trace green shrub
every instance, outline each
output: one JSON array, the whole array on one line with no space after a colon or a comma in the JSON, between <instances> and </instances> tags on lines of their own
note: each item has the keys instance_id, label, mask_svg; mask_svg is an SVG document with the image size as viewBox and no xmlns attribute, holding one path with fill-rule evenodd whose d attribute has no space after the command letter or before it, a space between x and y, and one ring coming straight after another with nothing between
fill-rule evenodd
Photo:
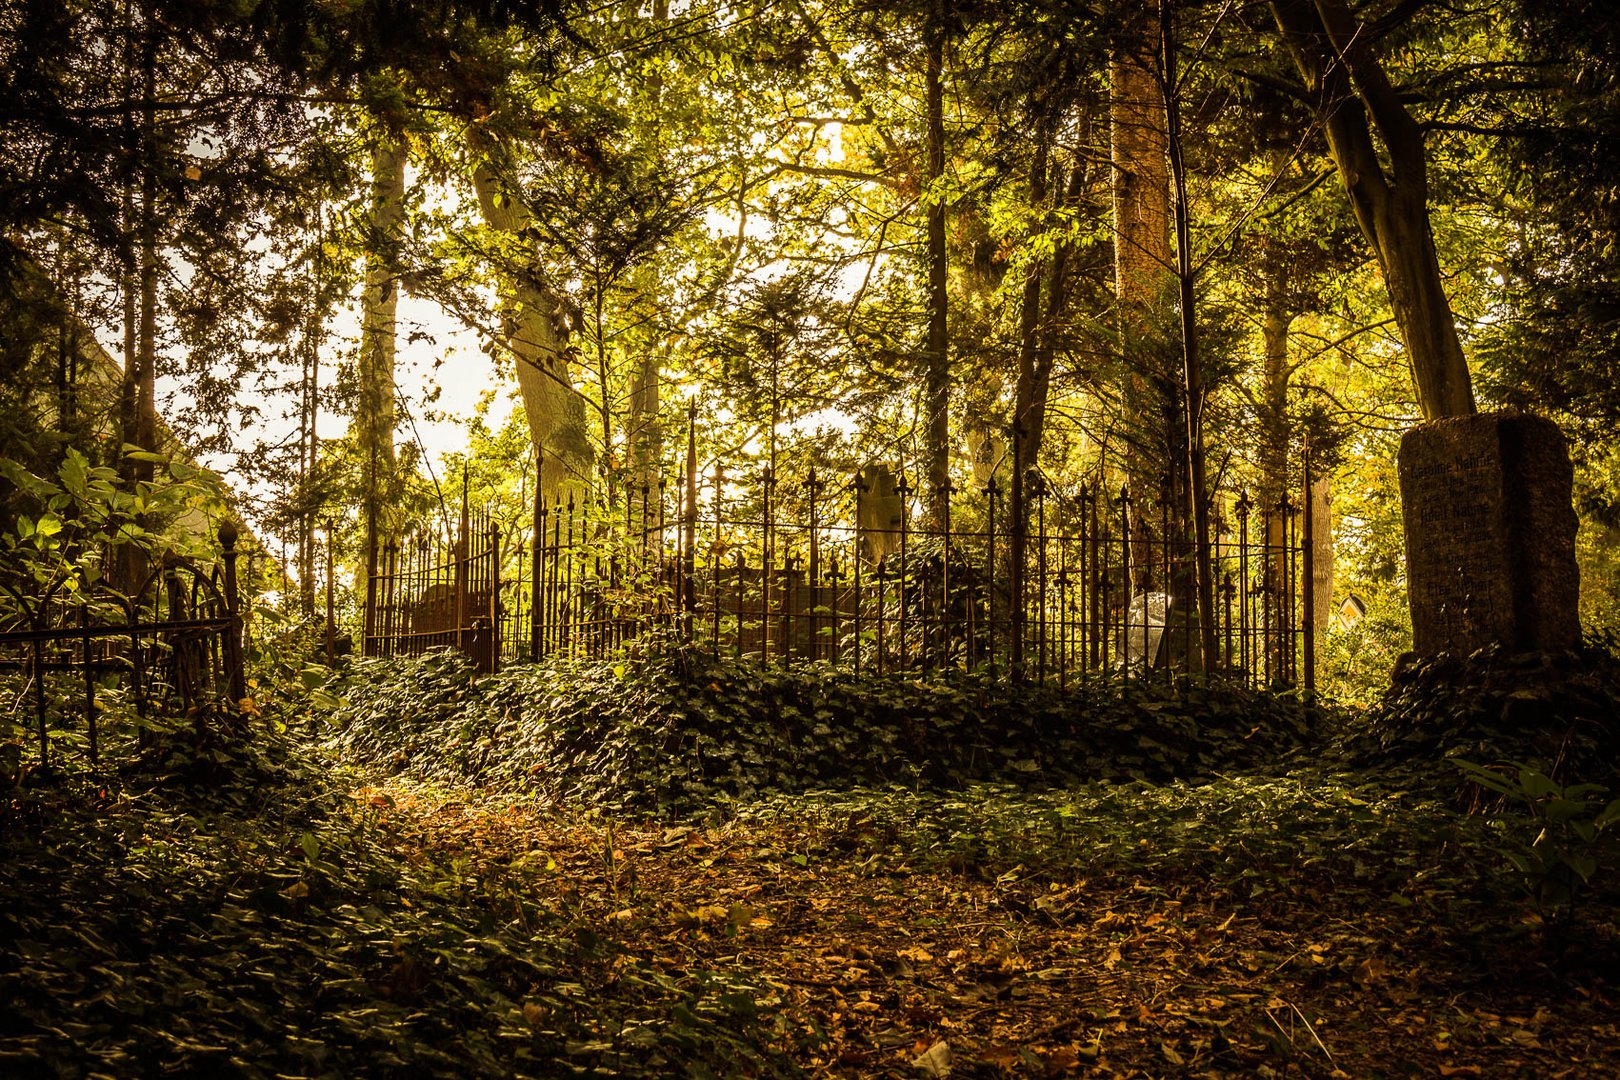
<instances>
[{"instance_id":1,"label":"green shrub","mask_svg":"<svg viewBox=\"0 0 1620 1080\"><path fill-rule=\"evenodd\" d=\"M1590 783L1561 785L1527 764L1513 763L1498 769L1459 759L1454 764L1479 787L1500 796L1503 804L1519 804L1525 816L1499 813L1492 819L1505 843L1498 849L1519 875L1531 900L1543 915L1552 920L1569 912L1582 891L1592 884L1597 875L1612 868L1620 819L1620 798L1605 803L1606 788Z\"/></svg>"},{"instance_id":2,"label":"green shrub","mask_svg":"<svg viewBox=\"0 0 1620 1080\"><path fill-rule=\"evenodd\" d=\"M1463 658L1445 654L1408 662L1396 671L1392 684L1378 708L1342 729L1337 748L1353 768L1412 761L1429 766L1450 758L1490 761L1522 761L1554 778L1566 774L1608 783L1615 779L1620 747L1620 661L1606 649L1588 648L1559 653L1514 653L1490 647Z\"/></svg>"},{"instance_id":3,"label":"green shrub","mask_svg":"<svg viewBox=\"0 0 1620 1080\"><path fill-rule=\"evenodd\" d=\"M1097 778L1162 780L1204 776L1277 759L1310 744L1314 712L1300 700L1220 686L1168 688L1163 683L1083 684L1066 689L1004 684L964 673L874 676L812 666L763 668L694 652L678 651L622 661L559 661L512 667L495 676L476 678L464 662L445 653L415 660L359 661L345 691L347 703L333 714L335 744L350 756L441 781L469 780L612 808L685 814L731 800L818 788L894 784L954 787L974 781L1053 785Z\"/></svg>"}]
</instances>

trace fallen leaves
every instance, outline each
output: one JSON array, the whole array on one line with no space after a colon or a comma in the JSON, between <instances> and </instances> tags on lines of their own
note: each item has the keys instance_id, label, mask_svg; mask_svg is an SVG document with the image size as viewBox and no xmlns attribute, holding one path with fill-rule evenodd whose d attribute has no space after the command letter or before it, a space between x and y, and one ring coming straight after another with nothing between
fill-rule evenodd
<instances>
[{"instance_id":1,"label":"fallen leaves","mask_svg":"<svg viewBox=\"0 0 1620 1080\"><path fill-rule=\"evenodd\" d=\"M941 1040L934 1043L916 1057L911 1060L912 1067L919 1070L925 1077L943 1078L951 1075L952 1057L949 1045L946 1041Z\"/></svg>"},{"instance_id":2,"label":"fallen leaves","mask_svg":"<svg viewBox=\"0 0 1620 1080\"><path fill-rule=\"evenodd\" d=\"M499 982L507 1004L490 1010L502 1050L552 1040L570 1067L630 1070L669 1052L668 1025L684 1025L681 1053L735 1053L751 1039L819 1076L1380 1075L1392 1059L1426 1075L1457 1076L1614 1074L1620 1044L1603 975L1587 971L1575 987L1527 960L1523 946L1495 943L1486 964L1470 965L1421 893L1409 906L1369 903L1369 893L1290 884L1284 879L1222 881L1160 865L1109 875L1088 864L1084 881L1055 867L1008 877L851 845L847 825L741 822L636 827L455 793L455 799L397 782L360 790L340 800L356 821L371 822L422 885L400 896L360 949L370 958L350 989L374 1009L431 1017L454 1007L445 998ZM302 826L279 831L258 857L282 866L261 901L313 923L339 904L368 904L337 887L350 852L346 833ZM451 912L481 924L434 940L391 932ZM592 1028L576 1020L606 1002L647 1004L629 1020ZM273 939L266 979L297 950L339 946ZM542 954L543 927L568 929L572 952ZM1613 948L1615 932L1594 923L1596 947ZM151 860L177 841L150 837ZM213 1046L225 1040L200 1033L188 1045ZM884 842L900 850L907 838L891 832ZM463 1072L500 1075L488 1065ZM78 943L74 955L100 955Z\"/></svg>"}]
</instances>

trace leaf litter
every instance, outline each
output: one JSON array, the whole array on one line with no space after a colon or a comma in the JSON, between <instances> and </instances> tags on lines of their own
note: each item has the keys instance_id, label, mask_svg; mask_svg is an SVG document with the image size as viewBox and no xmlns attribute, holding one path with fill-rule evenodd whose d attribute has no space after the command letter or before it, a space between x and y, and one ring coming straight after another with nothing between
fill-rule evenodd
<instances>
[{"instance_id":1,"label":"leaf litter","mask_svg":"<svg viewBox=\"0 0 1620 1080\"><path fill-rule=\"evenodd\" d=\"M737 672L704 670L687 690L654 667L628 695L605 680L557 705L555 723L522 712L534 675L492 688L437 660L375 686L370 720L357 710L331 744L272 735L196 766L165 764L11 789L0 812L0 1072L6 1075L407 1076L1575 1076L1620 1074L1615 882L1604 876L1557 921L1546 921L1503 870L1491 821L1459 812L1434 773L1359 751L1355 771L1333 772L1331 755L1308 754L1314 721L1304 710L1275 704L1265 724L1213 693L1135 714L1120 700L1087 715L1054 698L1004 767L994 764L1002 706L967 685L868 694L856 684L824 692L785 674L732 691ZM782 717L828 723L845 731L838 746L804 740ZM1181 740L1169 757L1139 754L1170 715ZM1227 737L1220 716L1272 733L1260 741ZM1037 743L1056 737L1036 772L1020 767ZM646 724L662 714L687 716L682 728ZM954 756L934 753L967 732Z\"/></svg>"}]
</instances>

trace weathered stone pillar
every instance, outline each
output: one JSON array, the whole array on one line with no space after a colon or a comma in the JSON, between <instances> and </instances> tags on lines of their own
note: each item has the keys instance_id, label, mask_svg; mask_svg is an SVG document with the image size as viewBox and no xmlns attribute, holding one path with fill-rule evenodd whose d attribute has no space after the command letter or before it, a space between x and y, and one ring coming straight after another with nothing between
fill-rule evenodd
<instances>
[{"instance_id":1,"label":"weathered stone pillar","mask_svg":"<svg viewBox=\"0 0 1620 1080\"><path fill-rule=\"evenodd\" d=\"M1414 648L1420 656L1446 651L1464 655L1486 645L1500 644L1515 651L1554 651L1575 647L1581 640L1577 612L1579 573L1575 557L1576 516L1572 504L1572 470L1564 437L1551 420L1509 411L1458 417L1423 424L1402 437L1398 458Z\"/></svg>"}]
</instances>

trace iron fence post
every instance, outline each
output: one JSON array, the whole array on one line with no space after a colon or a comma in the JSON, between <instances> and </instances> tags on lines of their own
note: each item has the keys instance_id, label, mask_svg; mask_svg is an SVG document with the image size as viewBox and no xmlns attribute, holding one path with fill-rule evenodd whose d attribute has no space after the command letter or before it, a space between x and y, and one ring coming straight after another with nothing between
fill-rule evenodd
<instances>
[{"instance_id":1,"label":"iron fence post","mask_svg":"<svg viewBox=\"0 0 1620 1080\"><path fill-rule=\"evenodd\" d=\"M852 566L854 668L857 676L861 673L864 645L862 638L863 631L862 554L860 550L860 496L866 489L861 473L857 470L851 485L855 508L855 537Z\"/></svg>"},{"instance_id":2,"label":"iron fence post","mask_svg":"<svg viewBox=\"0 0 1620 1080\"><path fill-rule=\"evenodd\" d=\"M715 655L719 656L721 636L721 550L723 541L722 522L723 489L724 473L722 464L716 460L714 475L714 528L712 536L711 555L713 618L713 633L712 642Z\"/></svg>"},{"instance_id":3,"label":"iron fence post","mask_svg":"<svg viewBox=\"0 0 1620 1080\"><path fill-rule=\"evenodd\" d=\"M81 595L78 610L81 633L81 655L84 665L88 748L91 764L96 765L98 757L98 726L95 697L95 681L91 663L92 641L89 632L88 613L87 609L88 597Z\"/></svg>"},{"instance_id":4,"label":"iron fence post","mask_svg":"<svg viewBox=\"0 0 1620 1080\"><path fill-rule=\"evenodd\" d=\"M1314 520L1312 482L1312 451L1308 434L1305 438L1302 458L1303 480L1303 531L1301 545L1301 560L1303 564L1301 588L1303 613L1303 681L1306 691L1315 692L1315 596L1314 535Z\"/></svg>"},{"instance_id":5,"label":"iron fence post","mask_svg":"<svg viewBox=\"0 0 1620 1080\"><path fill-rule=\"evenodd\" d=\"M695 429L697 406L695 400L688 405L688 438L685 479L684 535L682 542L682 574L683 644L690 645L693 639L693 616L695 609L695 539L696 535L698 471Z\"/></svg>"},{"instance_id":6,"label":"iron fence post","mask_svg":"<svg viewBox=\"0 0 1620 1080\"><path fill-rule=\"evenodd\" d=\"M899 640L897 650L901 666L908 666L908 631L907 584L908 568L909 498L911 489L903 472L896 487L896 492L900 498L901 513L899 546L900 562L897 588L898 610L898 625L897 629Z\"/></svg>"},{"instance_id":7,"label":"iron fence post","mask_svg":"<svg viewBox=\"0 0 1620 1080\"><path fill-rule=\"evenodd\" d=\"M532 538L529 609L530 626L529 630L530 660L537 661L542 656L543 592L541 579L543 570L543 551L546 513L542 480L544 455L543 446L536 443L536 461L535 484L531 514Z\"/></svg>"},{"instance_id":8,"label":"iron fence post","mask_svg":"<svg viewBox=\"0 0 1620 1080\"><path fill-rule=\"evenodd\" d=\"M502 618L500 592L501 588L500 569L500 538L497 526L491 521L487 529L488 541L488 608L487 613L489 638L487 645L489 674L497 673L500 666L502 637L501 630Z\"/></svg>"},{"instance_id":9,"label":"iron fence post","mask_svg":"<svg viewBox=\"0 0 1620 1080\"><path fill-rule=\"evenodd\" d=\"M987 654L993 658L996 646L995 595L995 557L996 539L995 516L999 487L993 475L987 481L985 490L987 495L985 581Z\"/></svg>"},{"instance_id":10,"label":"iron fence post","mask_svg":"<svg viewBox=\"0 0 1620 1080\"><path fill-rule=\"evenodd\" d=\"M1036 503L1037 525L1036 571L1038 578L1036 593L1037 610L1036 627L1037 681L1044 681L1046 677L1048 634L1047 543L1045 505L1046 489L1043 476L1032 466L1029 472L1027 485L1029 494L1033 494Z\"/></svg>"},{"instance_id":11,"label":"iron fence post","mask_svg":"<svg viewBox=\"0 0 1620 1080\"><path fill-rule=\"evenodd\" d=\"M1131 608L1135 590L1132 574L1130 512L1130 499L1128 486L1122 485L1119 499L1121 528L1122 576L1122 646L1120 652L1123 673L1128 677L1130 673L1130 650Z\"/></svg>"},{"instance_id":12,"label":"iron fence post","mask_svg":"<svg viewBox=\"0 0 1620 1080\"><path fill-rule=\"evenodd\" d=\"M950 566L952 542L951 534L952 524L952 497L955 493L955 487L947 481L941 488L937 501L942 508L941 565L940 590L936 636L943 666L949 660L952 630L949 625L953 611L950 590Z\"/></svg>"},{"instance_id":13,"label":"iron fence post","mask_svg":"<svg viewBox=\"0 0 1620 1080\"><path fill-rule=\"evenodd\" d=\"M232 703L239 703L247 697L246 681L242 645L242 621L240 617L236 567L238 531L235 525L227 519L218 527L218 537L223 549L225 597L228 619L225 647L228 692Z\"/></svg>"}]
</instances>

